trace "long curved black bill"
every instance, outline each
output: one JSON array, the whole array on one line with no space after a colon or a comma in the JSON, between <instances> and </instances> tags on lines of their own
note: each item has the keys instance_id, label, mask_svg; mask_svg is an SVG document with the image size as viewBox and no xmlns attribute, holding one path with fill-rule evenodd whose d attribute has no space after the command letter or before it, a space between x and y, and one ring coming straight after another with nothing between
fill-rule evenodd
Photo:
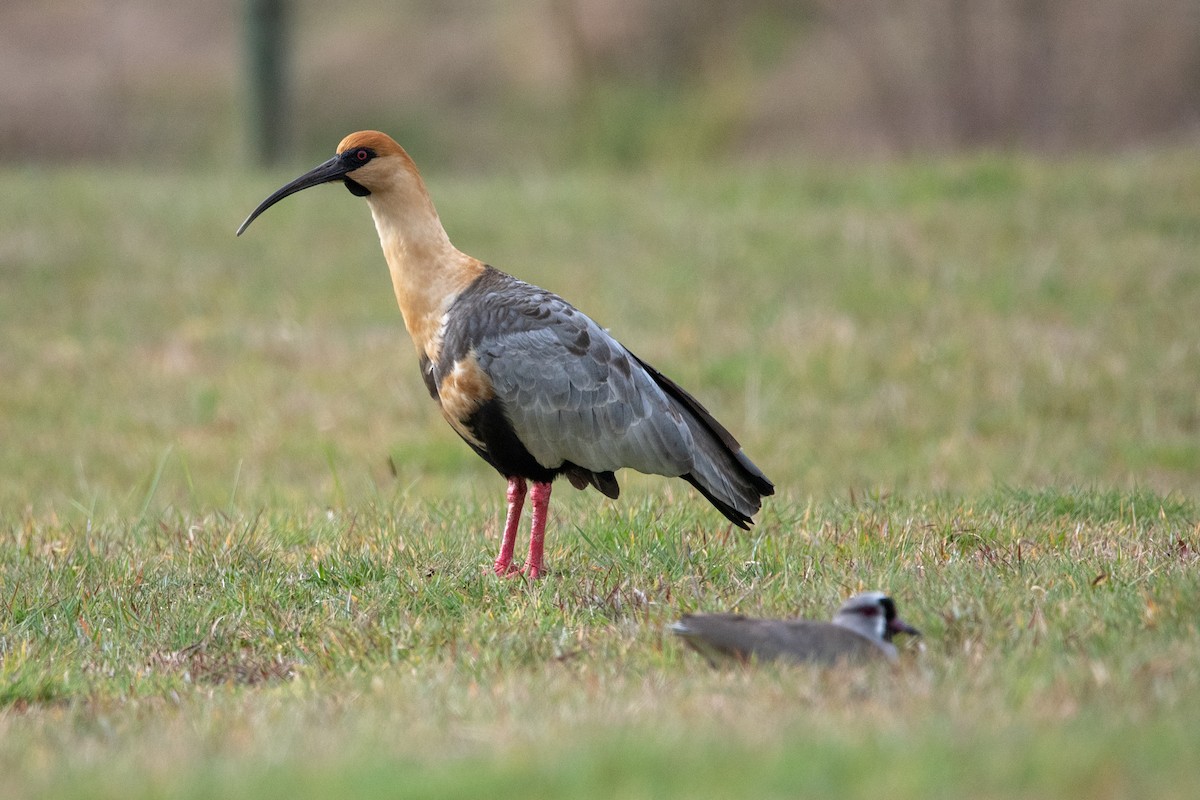
<instances>
[{"instance_id":1,"label":"long curved black bill","mask_svg":"<svg viewBox=\"0 0 1200 800\"><path fill-rule=\"evenodd\" d=\"M327 161L295 179L277 190L263 201L259 205L245 220L239 227L236 235L240 236L244 231L260 214L273 205L284 198L305 189L321 184L343 179L349 171L345 162L337 155Z\"/></svg>"}]
</instances>

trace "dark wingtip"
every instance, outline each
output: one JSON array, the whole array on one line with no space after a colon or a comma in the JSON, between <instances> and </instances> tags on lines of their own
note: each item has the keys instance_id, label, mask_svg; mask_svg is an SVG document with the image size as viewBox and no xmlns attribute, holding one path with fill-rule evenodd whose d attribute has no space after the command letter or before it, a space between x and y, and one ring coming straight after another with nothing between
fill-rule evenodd
<instances>
[{"instance_id":1,"label":"dark wingtip","mask_svg":"<svg viewBox=\"0 0 1200 800\"><path fill-rule=\"evenodd\" d=\"M752 517L744 513L717 497L704 486L700 482L691 472L679 477L692 485L696 489L733 524L744 530L750 530L753 523Z\"/></svg>"}]
</instances>

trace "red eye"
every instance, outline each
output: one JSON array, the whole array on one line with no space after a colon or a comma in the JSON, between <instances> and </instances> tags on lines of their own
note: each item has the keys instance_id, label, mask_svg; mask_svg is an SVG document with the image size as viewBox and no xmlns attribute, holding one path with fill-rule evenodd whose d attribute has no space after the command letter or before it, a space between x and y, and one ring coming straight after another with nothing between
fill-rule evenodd
<instances>
[{"instance_id":1,"label":"red eye","mask_svg":"<svg viewBox=\"0 0 1200 800\"><path fill-rule=\"evenodd\" d=\"M369 157L368 151L364 149L360 149L355 155L356 159L361 162L365 162Z\"/></svg>"}]
</instances>

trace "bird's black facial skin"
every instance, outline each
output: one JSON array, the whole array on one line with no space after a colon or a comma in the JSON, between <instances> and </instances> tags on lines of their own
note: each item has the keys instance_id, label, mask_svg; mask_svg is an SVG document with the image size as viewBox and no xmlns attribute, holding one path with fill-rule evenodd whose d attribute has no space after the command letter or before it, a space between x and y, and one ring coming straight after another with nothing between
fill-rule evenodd
<instances>
[{"instance_id":1,"label":"bird's black facial skin","mask_svg":"<svg viewBox=\"0 0 1200 800\"><path fill-rule=\"evenodd\" d=\"M350 170L363 166L376 156L375 152L372 148L362 147L347 149L347 150L340 154L340 158L345 164L347 169Z\"/></svg>"},{"instance_id":2,"label":"bird's black facial skin","mask_svg":"<svg viewBox=\"0 0 1200 800\"><path fill-rule=\"evenodd\" d=\"M358 197L365 197L371 194L370 190L348 177L343 179L344 184L350 193Z\"/></svg>"},{"instance_id":3,"label":"bird's black facial skin","mask_svg":"<svg viewBox=\"0 0 1200 800\"><path fill-rule=\"evenodd\" d=\"M348 150L341 154L341 159L349 171L367 164L376 155L373 149L362 147ZM357 197L365 197L370 195L370 190L348 177L343 178L344 184L350 193Z\"/></svg>"}]
</instances>

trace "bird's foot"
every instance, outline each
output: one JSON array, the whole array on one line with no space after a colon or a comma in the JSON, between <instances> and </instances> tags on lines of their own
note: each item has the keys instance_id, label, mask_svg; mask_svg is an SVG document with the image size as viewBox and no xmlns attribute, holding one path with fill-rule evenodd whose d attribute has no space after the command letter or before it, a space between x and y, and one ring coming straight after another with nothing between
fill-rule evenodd
<instances>
[{"instance_id":1,"label":"bird's foot","mask_svg":"<svg viewBox=\"0 0 1200 800\"><path fill-rule=\"evenodd\" d=\"M520 577L532 580L538 580L545 576L545 571L541 566L528 564L520 565L510 562L504 563L497 561L490 570L498 577L505 578L516 578Z\"/></svg>"},{"instance_id":2,"label":"bird's foot","mask_svg":"<svg viewBox=\"0 0 1200 800\"><path fill-rule=\"evenodd\" d=\"M503 561L498 559L494 564L491 570L497 577L511 577L522 574L522 570L520 566L512 563L511 561Z\"/></svg>"}]
</instances>

